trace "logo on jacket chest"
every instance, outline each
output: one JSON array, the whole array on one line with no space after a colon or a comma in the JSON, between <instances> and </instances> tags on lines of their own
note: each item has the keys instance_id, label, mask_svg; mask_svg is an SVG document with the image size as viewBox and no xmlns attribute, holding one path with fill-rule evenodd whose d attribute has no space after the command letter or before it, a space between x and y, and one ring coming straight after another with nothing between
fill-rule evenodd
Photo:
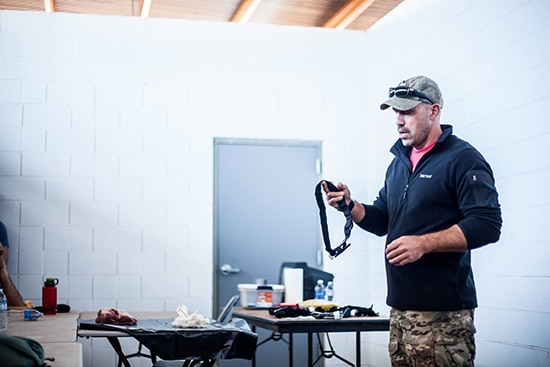
<instances>
[{"instance_id":1,"label":"logo on jacket chest","mask_svg":"<svg viewBox=\"0 0 550 367\"><path fill-rule=\"evenodd\" d=\"M420 173L419 176L419 178L424 179L430 179L432 178L432 174L430 174Z\"/></svg>"}]
</instances>

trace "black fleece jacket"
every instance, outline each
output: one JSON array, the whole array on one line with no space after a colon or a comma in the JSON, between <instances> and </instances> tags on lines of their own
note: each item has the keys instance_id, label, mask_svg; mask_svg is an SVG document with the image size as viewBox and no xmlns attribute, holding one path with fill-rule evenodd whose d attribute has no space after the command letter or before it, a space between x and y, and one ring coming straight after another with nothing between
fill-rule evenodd
<instances>
[{"instance_id":1,"label":"black fleece jacket","mask_svg":"<svg viewBox=\"0 0 550 367\"><path fill-rule=\"evenodd\" d=\"M363 204L366 215L358 224L361 228L380 236L387 235L386 245L404 235L420 235L444 230L456 224L461 228L467 241L469 250L465 252L431 253L425 255L416 262L402 266L395 266L386 261L387 285L388 289L387 304L401 310L434 311L448 311L478 307L470 256L470 250L499 240L502 223L501 212L492 170L484 158L473 146L453 135L451 125L442 125L443 132L435 146L423 156L413 173L409 159L411 148L403 146L399 139L390 150L396 156L387 169L384 186L372 205Z\"/></svg>"}]
</instances>

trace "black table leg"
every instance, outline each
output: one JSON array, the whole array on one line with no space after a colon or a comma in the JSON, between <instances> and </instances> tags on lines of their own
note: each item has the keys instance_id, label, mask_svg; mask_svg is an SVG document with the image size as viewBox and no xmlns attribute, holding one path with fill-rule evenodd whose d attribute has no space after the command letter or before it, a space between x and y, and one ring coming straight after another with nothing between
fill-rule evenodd
<instances>
[{"instance_id":1,"label":"black table leg","mask_svg":"<svg viewBox=\"0 0 550 367\"><path fill-rule=\"evenodd\" d=\"M291 333L289 333L289 367L293 367L293 334Z\"/></svg>"},{"instance_id":2,"label":"black table leg","mask_svg":"<svg viewBox=\"0 0 550 367\"><path fill-rule=\"evenodd\" d=\"M358 331L356 333L356 366L360 367L361 365L361 333L362 332Z\"/></svg>"},{"instance_id":3,"label":"black table leg","mask_svg":"<svg viewBox=\"0 0 550 367\"><path fill-rule=\"evenodd\" d=\"M312 334L310 331L308 334L308 366L311 367L313 366L312 346Z\"/></svg>"},{"instance_id":4,"label":"black table leg","mask_svg":"<svg viewBox=\"0 0 550 367\"><path fill-rule=\"evenodd\" d=\"M125 367L131 367L131 366L127 358L122 350L122 348L118 339L118 337L107 337L108 340L111 345L115 351L119 358L119 363L118 365L119 367L121 362Z\"/></svg>"},{"instance_id":5,"label":"black table leg","mask_svg":"<svg viewBox=\"0 0 550 367\"><path fill-rule=\"evenodd\" d=\"M251 365L252 367L256 367L256 351L255 349L254 354L251 361ZM255 325L251 325L251 331L254 333L256 333L256 327Z\"/></svg>"}]
</instances>

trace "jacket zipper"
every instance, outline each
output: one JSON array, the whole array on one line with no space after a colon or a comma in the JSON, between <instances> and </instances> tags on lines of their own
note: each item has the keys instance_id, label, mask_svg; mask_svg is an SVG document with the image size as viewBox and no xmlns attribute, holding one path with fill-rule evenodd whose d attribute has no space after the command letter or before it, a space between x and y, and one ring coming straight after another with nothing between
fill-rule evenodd
<instances>
[{"instance_id":1,"label":"jacket zipper","mask_svg":"<svg viewBox=\"0 0 550 367\"><path fill-rule=\"evenodd\" d=\"M424 163L427 158L427 156L431 155L432 149L423 156L418 163L414 171L411 170L409 176L408 181L404 189L402 199L405 200L407 199L408 190L411 182L418 174L419 170L418 170Z\"/></svg>"}]
</instances>

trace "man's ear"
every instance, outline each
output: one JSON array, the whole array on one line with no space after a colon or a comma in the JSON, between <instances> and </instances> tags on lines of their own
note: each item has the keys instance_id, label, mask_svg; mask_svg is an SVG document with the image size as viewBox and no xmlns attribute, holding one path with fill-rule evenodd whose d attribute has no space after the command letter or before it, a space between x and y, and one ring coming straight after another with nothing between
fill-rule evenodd
<instances>
[{"instance_id":1,"label":"man's ear","mask_svg":"<svg viewBox=\"0 0 550 367\"><path fill-rule=\"evenodd\" d=\"M430 118L432 119L436 119L440 114L441 110L441 106L438 104L432 104L434 105L430 105Z\"/></svg>"}]
</instances>

